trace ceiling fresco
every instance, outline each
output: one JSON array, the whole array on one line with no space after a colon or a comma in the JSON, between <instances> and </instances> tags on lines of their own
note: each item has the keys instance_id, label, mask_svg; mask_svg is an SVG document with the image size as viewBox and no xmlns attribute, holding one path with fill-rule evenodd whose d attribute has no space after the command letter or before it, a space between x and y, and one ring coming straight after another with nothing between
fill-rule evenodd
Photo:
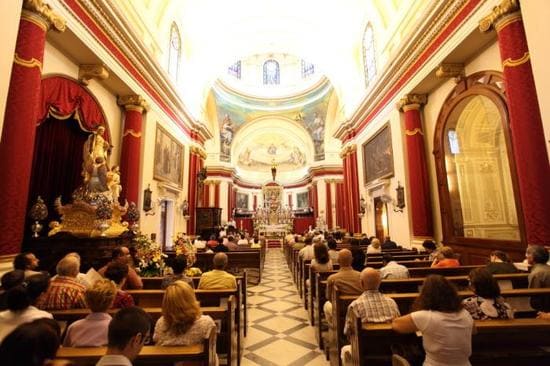
<instances>
[{"instance_id":1,"label":"ceiling fresco","mask_svg":"<svg viewBox=\"0 0 550 366\"><path fill-rule=\"evenodd\" d=\"M261 99L239 94L218 83L212 88L216 102L217 114L220 130L220 161L231 162L231 147L235 136L243 125L265 116L277 116L293 120L301 125L308 131L314 146L314 161L324 160L325 156L324 142L325 136L325 122L328 104L334 90L330 81L326 80L316 88L306 93L296 97L277 99ZM267 141L257 150L267 152L272 142L276 150L286 151L285 160L300 163L303 153L299 148L292 154L294 146L279 144L273 141ZM256 157L248 159L244 150L241 154L245 162L250 162L250 166L266 160L257 160ZM241 155L236 159L241 160Z\"/></svg>"},{"instance_id":2,"label":"ceiling fresco","mask_svg":"<svg viewBox=\"0 0 550 366\"><path fill-rule=\"evenodd\" d=\"M257 137L241 151L238 157L237 166L244 170L264 170L269 171L270 167L275 165L280 172L290 171L304 167L306 164L306 155L301 148L297 146L293 143L285 140L284 136L271 134Z\"/></svg>"}]
</instances>

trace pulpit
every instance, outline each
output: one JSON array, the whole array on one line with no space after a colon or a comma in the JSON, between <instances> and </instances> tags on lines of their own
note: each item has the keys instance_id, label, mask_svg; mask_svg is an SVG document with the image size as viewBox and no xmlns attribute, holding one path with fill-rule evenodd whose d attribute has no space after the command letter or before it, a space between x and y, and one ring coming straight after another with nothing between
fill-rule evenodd
<instances>
[{"instance_id":1,"label":"pulpit","mask_svg":"<svg viewBox=\"0 0 550 366\"><path fill-rule=\"evenodd\" d=\"M214 228L219 228L221 225L221 218L222 208L210 207L197 207L195 213L196 211L196 224L195 233L202 233L206 231L210 230Z\"/></svg>"}]
</instances>

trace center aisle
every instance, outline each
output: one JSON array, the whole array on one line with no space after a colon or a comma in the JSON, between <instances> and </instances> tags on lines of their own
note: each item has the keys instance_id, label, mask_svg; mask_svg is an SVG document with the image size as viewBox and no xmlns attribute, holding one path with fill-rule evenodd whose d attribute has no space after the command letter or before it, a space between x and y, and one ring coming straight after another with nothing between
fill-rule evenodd
<instances>
[{"instance_id":1,"label":"center aisle","mask_svg":"<svg viewBox=\"0 0 550 366\"><path fill-rule=\"evenodd\" d=\"M252 365L271 366L328 366L329 362L325 360L324 353L318 348L315 338L314 328L310 326L307 315L292 279L281 249L272 248L267 251L261 285L249 287L248 306L249 331L245 341L245 349L241 365L246 366Z\"/></svg>"}]
</instances>

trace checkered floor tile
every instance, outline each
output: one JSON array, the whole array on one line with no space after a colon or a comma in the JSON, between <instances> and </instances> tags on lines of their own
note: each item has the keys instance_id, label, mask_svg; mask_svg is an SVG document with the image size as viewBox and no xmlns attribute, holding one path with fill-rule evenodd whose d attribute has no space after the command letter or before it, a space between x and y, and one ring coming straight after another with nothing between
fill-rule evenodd
<instances>
[{"instance_id":1,"label":"checkered floor tile","mask_svg":"<svg viewBox=\"0 0 550 366\"><path fill-rule=\"evenodd\" d=\"M245 350L241 365L246 366L260 365L265 366L326 366L330 364L325 360L323 352L318 348L315 338L314 328L309 325L307 314L303 307L292 280L291 274L280 249L272 248L267 251L266 260L261 285L249 287L248 308L249 330L245 342Z\"/></svg>"}]
</instances>

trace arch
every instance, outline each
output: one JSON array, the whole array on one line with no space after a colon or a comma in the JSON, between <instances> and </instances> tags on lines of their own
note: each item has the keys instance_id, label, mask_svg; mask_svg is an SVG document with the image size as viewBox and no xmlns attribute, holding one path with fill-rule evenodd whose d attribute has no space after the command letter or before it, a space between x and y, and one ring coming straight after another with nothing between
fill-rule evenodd
<instances>
[{"instance_id":1,"label":"arch","mask_svg":"<svg viewBox=\"0 0 550 366\"><path fill-rule=\"evenodd\" d=\"M44 76L41 82L41 99L39 115L36 125L40 125L44 120L50 116L60 119L66 119L72 116L77 120L82 130L86 132L92 132L100 126L106 127L104 136L110 143L110 130L103 109L89 89L82 85L76 80L68 76L59 74L49 74Z\"/></svg>"},{"instance_id":2,"label":"arch","mask_svg":"<svg viewBox=\"0 0 550 366\"><path fill-rule=\"evenodd\" d=\"M177 82L179 75L179 70L181 59L181 51L182 47L181 42L181 36L176 22L172 22L170 29L169 43L168 48L168 68L167 66L168 74Z\"/></svg>"},{"instance_id":3,"label":"arch","mask_svg":"<svg viewBox=\"0 0 550 366\"><path fill-rule=\"evenodd\" d=\"M365 28L362 41L363 61L364 68L365 82L367 86L373 81L376 75L376 55L375 44L374 29L371 22L368 22Z\"/></svg>"},{"instance_id":4,"label":"arch","mask_svg":"<svg viewBox=\"0 0 550 366\"><path fill-rule=\"evenodd\" d=\"M434 135L434 152L439 191L441 216L444 242L454 246L465 246L468 250L466 261L471 263L485 261L490 249L518 250L525 237L515 171L515 164L510 143L508 114L502 73L494 71L482 71L469 76L458 83L445 100L439 115Z\"/></svg>"}]
</instances>

